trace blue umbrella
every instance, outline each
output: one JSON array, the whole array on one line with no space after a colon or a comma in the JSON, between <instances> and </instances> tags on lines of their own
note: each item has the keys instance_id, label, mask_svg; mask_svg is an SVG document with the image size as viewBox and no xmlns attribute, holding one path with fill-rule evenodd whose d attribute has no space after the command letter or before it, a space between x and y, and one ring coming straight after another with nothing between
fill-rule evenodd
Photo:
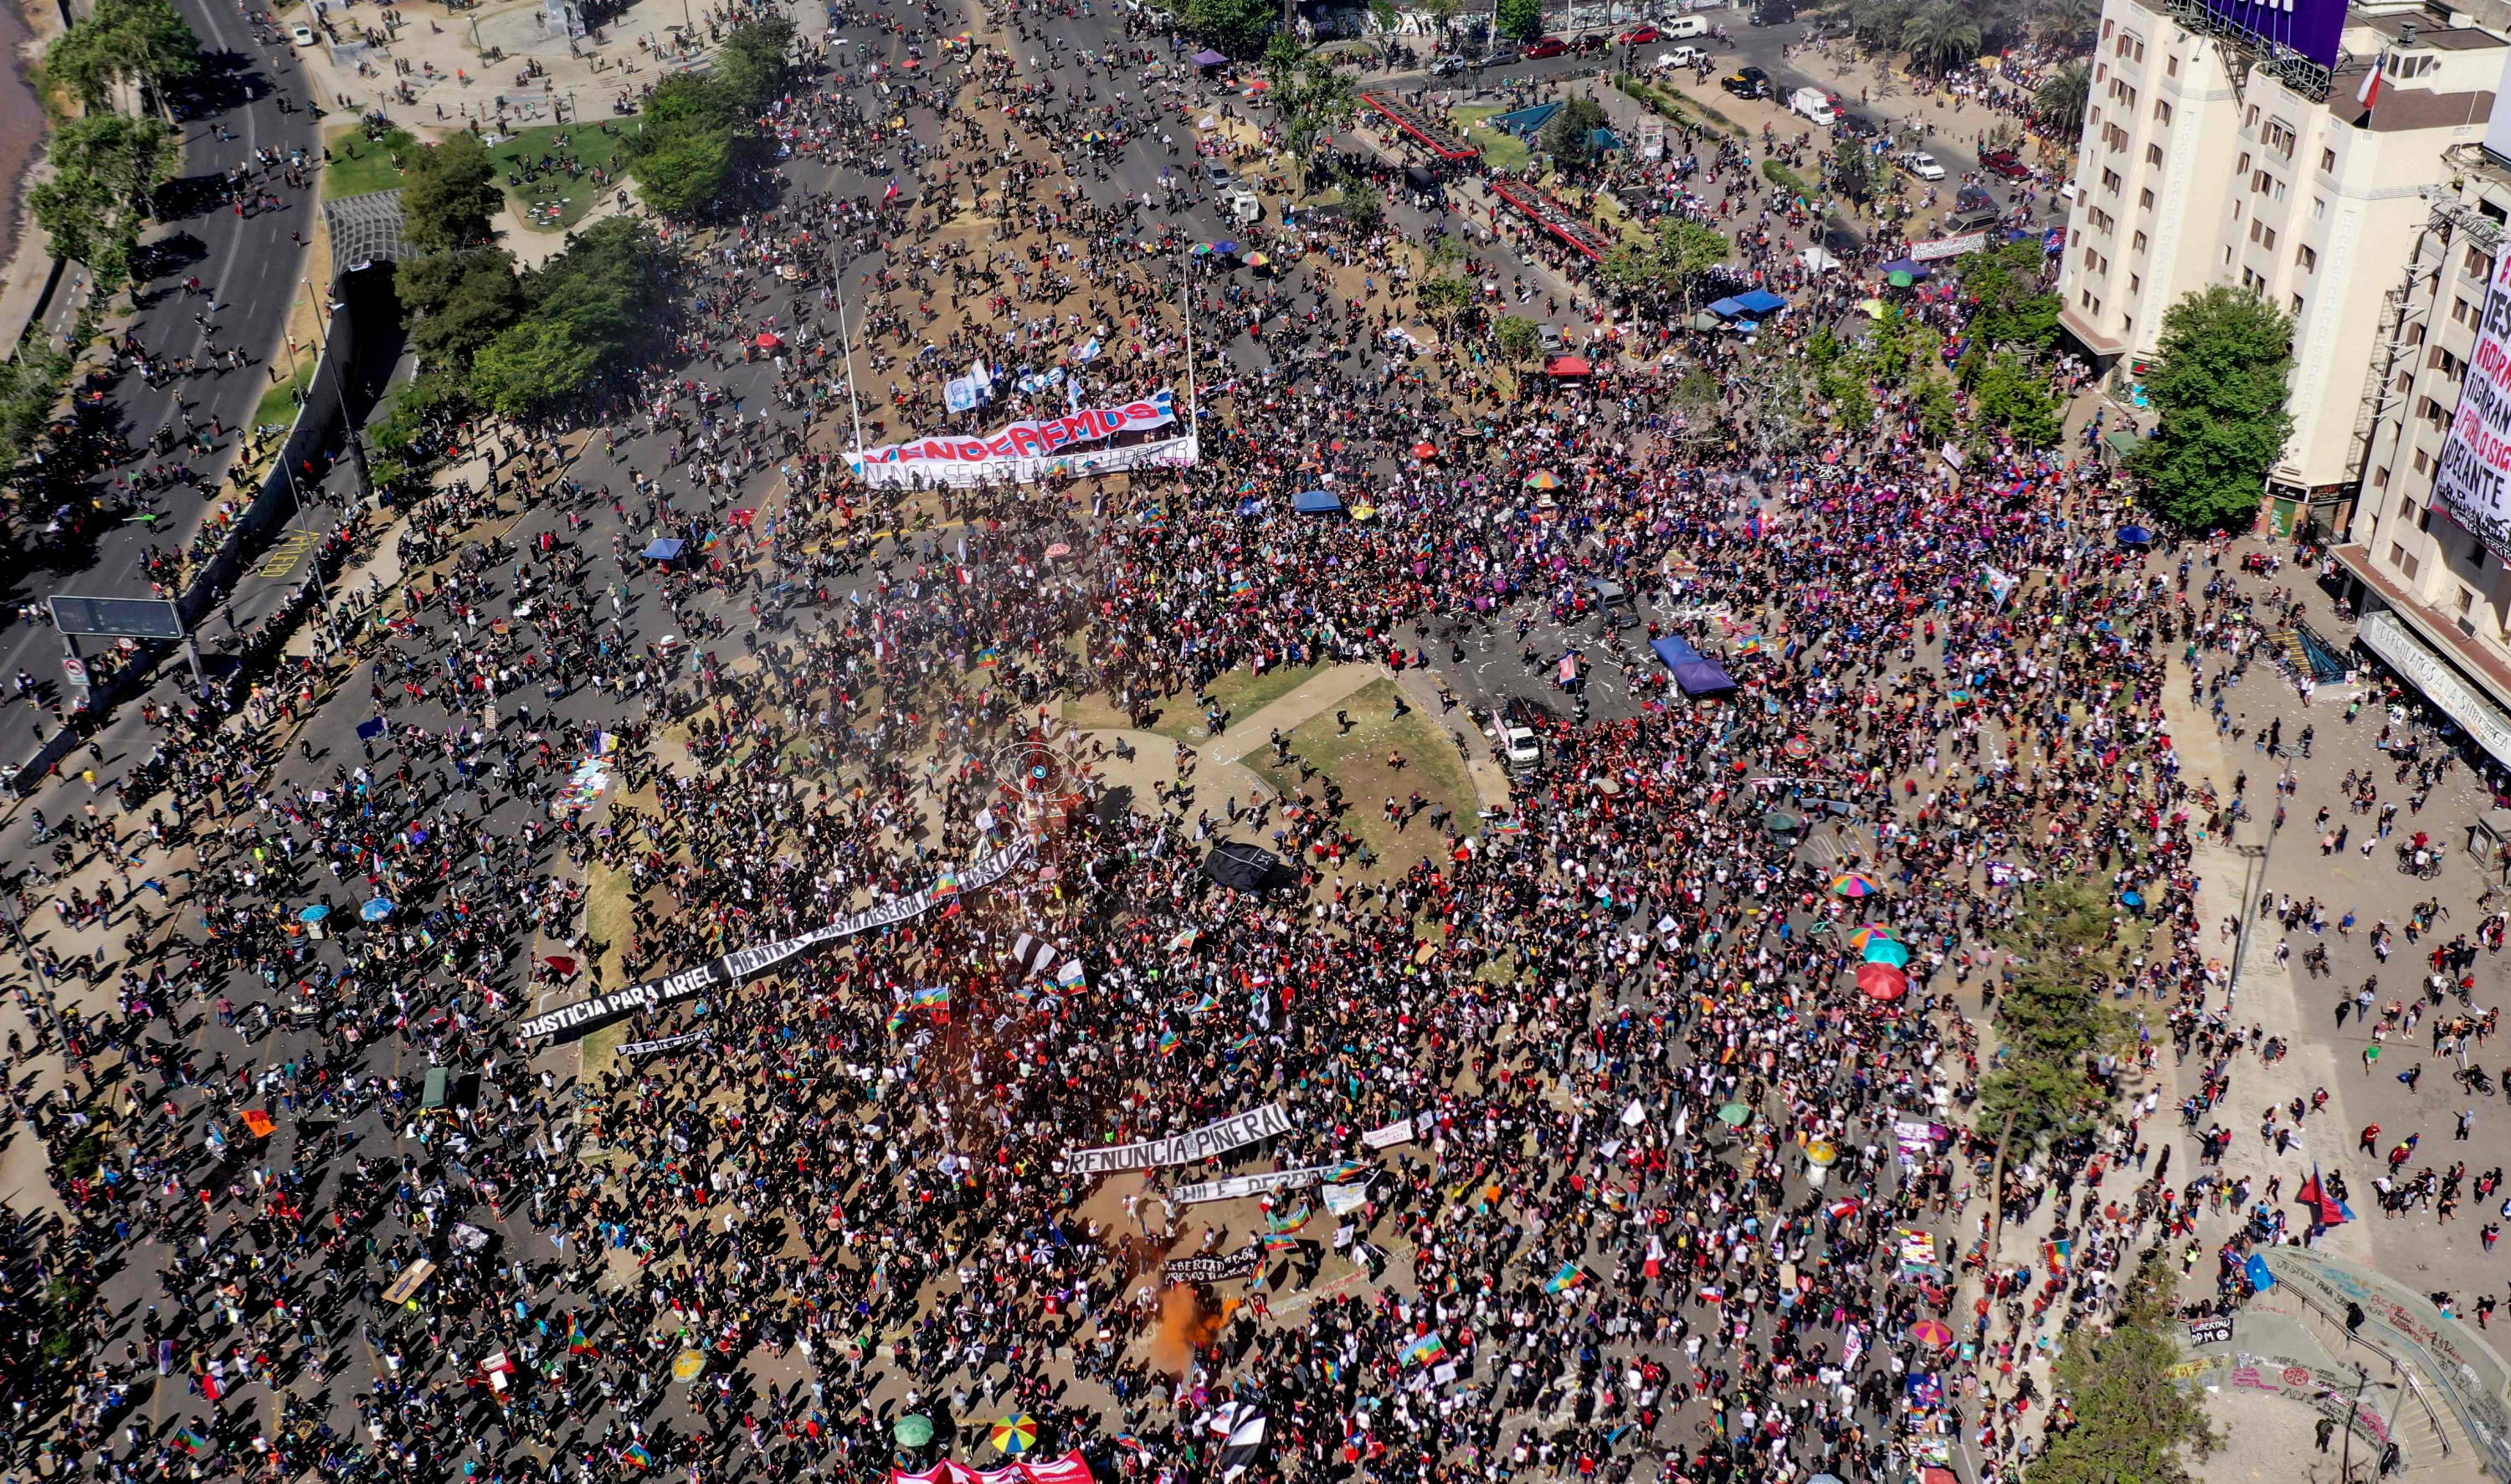
<instances>
[{"instance_id":1,"label":"blue umbrella","mask_svg":"<svg viewBox=\"0 0 2511 1484\"><path fill-rule=\"evenodd\" d=\"M641 554L648 559L666 561L676 559L684 548L684 542L676 538L657 538Z\"/></svg>"},{"instance_id":2,"label":"blue umbrella","mask_svg":"<svg viewBox=\"0 0 2511 1484\"><path fill-rule=\"evenodd\" d=\"M360 916L363 920L369 923L379 921L388 917L395 911L395 904L387 899L379 897L367 901L360 910Z\"/></svg>"},{"instance_id":3,"label":"blue umbrella","mask_svg":"<svg viewBox=\"0 0 2511 1484\"><path fill-rule=\"evenodd\" d=\"M316 904L304 908L299 915L299 920L308 923L321 922L330 915L331 909L327 906Z\"/></svg>"},{"instance_id":4,"label":"blue umbrella","mask_svg":"<svg viewBox=\"0 0 2511 1484\"><path fill-rule=\"evenodd\" d=\"M1213 251L1216 254L1224 255L1236 255L1240 251L1238 243L1232 241L1221 241L1213 245Z\"/></svg>"},{"instance_id":5,"label":"blue umbrella","mask_svg":"<svg viewBox=\"0 0 2511 1484\"><path fill-rule=\"evenodd\" d=\"M2116 538L2122 545L2148 546L2152 540L2152 533L2147 527L2133 525L2119 527L2116 533Z\"/></svg>"}]
</instances>

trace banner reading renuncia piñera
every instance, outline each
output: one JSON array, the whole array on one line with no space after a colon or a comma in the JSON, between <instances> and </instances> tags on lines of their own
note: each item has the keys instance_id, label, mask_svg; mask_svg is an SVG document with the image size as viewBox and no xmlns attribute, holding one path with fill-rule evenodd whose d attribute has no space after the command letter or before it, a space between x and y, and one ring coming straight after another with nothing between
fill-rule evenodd
<instances>
[{"instance_id":1,"label":"banner reading renuncia pi\u00f1era","mask_svg":"<svg viewBox=\"0 0 2511 1484\"><path fill-rule=\"evenodd\" d=\"M990 437L940 437L908 441L851 452L848 461L868 485L908 487L965 486L999 483L1031 483L1056 475L1079 475L1156 467L1187 467L1197 462L1197 439L1191 430L1180 437L1146 443L1084 449L1081 445L1102 445L1115 436L1166 427L1178 422L1171 391L1163 389L1123 405L1078 410L1067 415L1016 422Z\"/></svg>"}]
</instances>

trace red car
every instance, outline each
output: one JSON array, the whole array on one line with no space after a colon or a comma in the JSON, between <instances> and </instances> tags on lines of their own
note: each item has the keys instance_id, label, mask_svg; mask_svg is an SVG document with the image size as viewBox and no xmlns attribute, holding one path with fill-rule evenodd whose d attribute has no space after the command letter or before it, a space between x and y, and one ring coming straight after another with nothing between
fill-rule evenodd
<instances>
[{"instance_id":1,"label":"red car","mask_svg":"<svg viewBox=\"0 0 2511 1484\"><path fill-rule=\"evenodd\" d=\"M1562 56L1569 51L1568 43L1559 38L1547 36L1539 39L1525 49L1523 55L1526 59L1539 59Z\"/></svg>"},{"instance_id":2,"label":"red car","mask_svg":"<svg viewBox=\"0 0 2511 1484\"><path fill-rule=\"evenodd\" d=\"M1992 174L2011 179L2028 177L2032 172L2013 150L1993 150L1981 156L1982 167Z\"/></svg>"},{"instance_id":3,"label":"red car","mask_svg":"<svg viewBox=\"0 0 2511 1484\"><path fill-rule=\"evenodd\" d=\"M1642 24L1623 34L1620 39L1621 43L1627 45L1642 45L1654 43L1662 39L1662 31L1654 24Z\"/></svg>"}]
</instances>

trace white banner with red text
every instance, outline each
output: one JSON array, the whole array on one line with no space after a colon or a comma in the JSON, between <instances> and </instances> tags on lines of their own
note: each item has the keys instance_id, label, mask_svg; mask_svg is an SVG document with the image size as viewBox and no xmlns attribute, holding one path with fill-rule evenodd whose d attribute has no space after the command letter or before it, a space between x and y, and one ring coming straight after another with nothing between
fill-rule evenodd
<instances>
[{"instance_id":1,"label":"white banner with red text","mask_svg":"<svg viewBox=\"0 0 2511 1484\"><path fill-rule=\"evenodd\" d=\"M1080 475L1144 468L1192 466L1198 459L1197 438L1190 428L1182 437L1125 444L1108 442L1121 436L1171 426L1179 421L1171 391L1165 388L1125 404L1077 410L1066 415L1016 422L989 437L945 435L849 451L848 461L867 485L919 488L1034 482L1060 475Z\"/></svg>"}]
</instances>

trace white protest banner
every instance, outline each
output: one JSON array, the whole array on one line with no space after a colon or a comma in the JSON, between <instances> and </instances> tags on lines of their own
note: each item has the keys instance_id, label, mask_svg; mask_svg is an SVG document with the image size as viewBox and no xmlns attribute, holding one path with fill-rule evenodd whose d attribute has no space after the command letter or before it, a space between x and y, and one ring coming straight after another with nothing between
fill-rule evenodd
<instances>
[{"instance_id":1,"label":"white protest banner","mask_svg":"<svg viewBox=\"0 0 2511 1484\"><path fill-rule=\"evenodd\" d=\"M521 1023L516 1034L526 1038L588 1031L637 1011L691 997L712 988L738 986L815 947L911 918L963 892L990 885L1029 857L1030 845L1024 839L959 873L950 883L906 895L799 936L744 949L665 978L552 1009Z\"/></svg>"},{"instance_id":2,"label":"white protest banner","mask_svg":"<svg viewBox=\"0 0 2511 1484\"><path fill-rule=\"evenodd\" d=\"M1366 1183L1327 1185L1322 1191L1325 1206L1331 1214L1338 1217L1359 1209L1368 1202L1368 1188Z\"/></svg>"},{"instance_id":3,"label":"white protest banner","mask_svg":"<svg viewBox=\"0 0 2511 1484\"><path fill-rule=\"evenodd\" d=\"M1216 1181L1181 1186L1165 1198L1172 1207L1258 1194L1273 1191L1300 1188L1320 1182L1340 1166L1314 1166L1267 1173L1226 1177Z\"/></svg>"},{"instance_id":4,"label":"white protest banner","mask_svg":"<svg viewBox=\"0 0 2511 1484\"><path fill-rule=\"evenodd\" d=\"M1126 1145L1075 1150L1067 1154L1064 1166L1067 1172L1084 1175L1197 1162L1291 1130L1290 1115L1276 1104L1256 1110L1230 1117L1197 1129L1160 1139Z\"/></svg>"},{"instance_id":5,"label":"white protest banner","mask_svg":"<svg viewBox=\"0 0 2511 1484\"><path fill-rule=\"evenodd\" d=\"M2439 460L2430 502L2497 555L2511 555L2511 250L2496 256L2477 338Z\"/></svg>"},{"instance_id":6,"label":"white protest banner","mask_svg":"<svg viewBox=\"0 0 2511 1484\"><path fill-rule=\"evenodd\" d=\"M628 1042L621 1045L616 1052L621 1056L636 1056L676 1049L707 1039L710 1033L702 1031L656 1039Z\"/></svg>"},{"instance_id":7,"label":"white protest banner","mask_svg":"<svg viewBox=\"0 0 2511 1484\"><path fill-rule=\"evenodd\" d=\"M1424 1114L1398 1119L1380 1127L1364 1132L1361 1137L1364 1144L1371 1149L1381 1150L1412 1141L1416 1136L1415 1123L1423 1121Z\"/></svg>"},{"instance_id":8,"label":"white protest banner","mask_svg":"<svg viewBox=\"0 0 2511 1484\"><path fill-rule=\"evenodd\" d=\"M1907 255L1913 261L1924 262L1985 251L1989 244L1989 234L1984 231L1911 244Z\"/></svg>"},{"instance_id":9,"label":"white protest banner","mask_svg":"<svg viewBox=\"0 0 2511 1484\"><path fill-rule=\"evenodd\" d=\"M1178 421L1171 391L1162 389L1138 400L1112 406L1079 409L1065 415L1014 422L990 437L939 436L849 451L848 461L869 486L966 486L1007 482L1029 483L1057 474L1159 466L1190 466L1197 457L1194 435L1124 448L1084 450L1081 445L1101 444L1118 434L1150 431Z\"/></svg>"}]
</instances>

